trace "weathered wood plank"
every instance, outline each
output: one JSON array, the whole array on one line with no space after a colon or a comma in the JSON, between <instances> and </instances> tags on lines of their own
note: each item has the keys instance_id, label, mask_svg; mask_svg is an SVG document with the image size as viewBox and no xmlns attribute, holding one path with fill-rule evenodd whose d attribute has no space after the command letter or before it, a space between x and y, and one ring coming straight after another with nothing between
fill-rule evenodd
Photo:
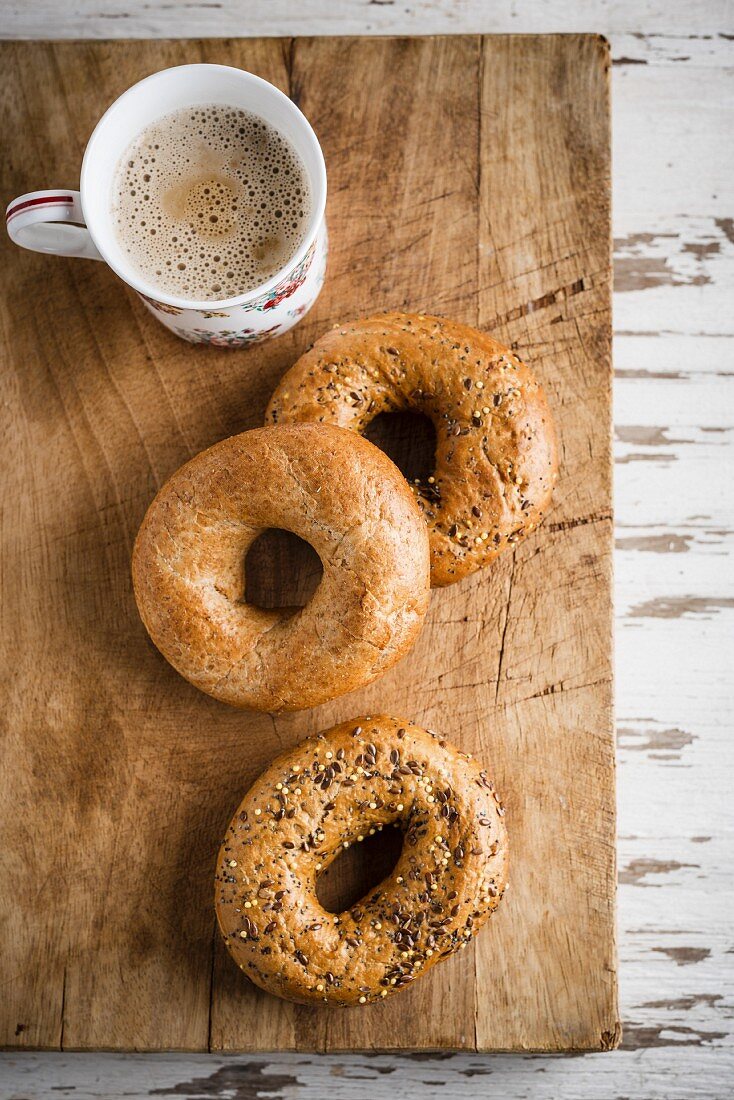
<instances>
[{"instance_id":1,"label":"weathered wood plank","mask_svg":"<svg viewBox=\"0 0 734 1100\"><path fill-rule=\"evenodd\" d=\"M210 0L189 0L185 12L174 6L153 7L147 0L78 0L61 16L54 0L36 0L32 6L13 0L2 0L2 36L17 38L48 38L51 27L62 38L143 38L229 36L288 35L373 34L404 35L478 33L557 33L600 32L622 36L636 36L641 32L664 31L668 36L697 37L729 27L731 20L728 0L706 0L694 7L685 0L669 0L662 9L658 0L619 3L614 0L587 0L581 13L566 0L525 0L521 8L512 0L497 0L489 7L484 0L437 0L427 0L407 6L387 0L341 0L338 27L335 28L333 8L322 0L295 8L291 0L270 0L264 8L239 0L218 0L214 9Z\"/></svg>"},{"instance_id":2,"label":"weathered wood plank","mask_svg":"<svg viewBox=\"0 0 734 1100\"><path fill-rule=\"evenodd\" d=\"M661 1049L679 1078L671 1092L720 1094L716 1063L734 1074L730 875L734 820L729 792L732 755L730 673L734 593L731 560L734 538L734 503L722 484L721 471L734 466L734 344L729 303L734 293L732 229L734 154L720 139L733 126L732 49L720 22L692 37L653 35L614 41L615 196L616 264L615 339L617 678L618 687L620 928L626 1048L648 1059ZM618 1092L633 1090L631 1067L619 1065Z\"/></svg>"},{"instance_id":3,"label":"weathered wood plank","mask_svg":"<svg viewBox=\"0 0 734 1100\"><path fill-rule=\"evenodd\" d=\"M531 1056L430 1055L352 1056L285 1054L275 1055L168 1055L42 1054L2 1055L5 1100L50 1100L67 1094L77 1100L144 1100L149 1097L178 1097L187 1100L249 1100L262 1096L278 1100L321 1100L330 1094L341 1100L367 1100L398 1095L406 1100L485 1100L496 1093L517 1100L616 1100L629 1095L651 1100L696 1100L727 1097L731 1090L731 1056L724 1050L704 1050L684 1044L695 1042L696 1033L681 1037L681 1050L668 1046L570 1058Z\"/></svg>"}]
</instances>

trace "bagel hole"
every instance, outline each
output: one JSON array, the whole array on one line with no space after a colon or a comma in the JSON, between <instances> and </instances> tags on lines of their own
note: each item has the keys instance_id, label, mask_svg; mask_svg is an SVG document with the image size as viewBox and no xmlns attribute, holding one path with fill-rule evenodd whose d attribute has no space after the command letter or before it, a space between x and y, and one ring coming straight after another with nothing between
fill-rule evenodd
<instances>
[{"instance_id":1,"label":"bagel hole","mask_svg":"<svg viewBox=\"0 0 734 1100\"><path fill-rule=\"evenodd\" d=\"M272 528L262 532L251 545L245 559L245 602L263 609L292 609L294 612L308 603L318 587L323 574L323 567L320 558L311 545L290 531Z\"/></svg>"},{"instance_id":2,"label":"bagel hole","mask_svg":"<svg viewBox=\"0 0 734 1100\"><path fill-rule=\"evenodd\" d=\"M436 429L428 416L414 410L399 410L401 411L379 413L364 429L364 436L388 455L410 482L416 479L424 480L434 472L436 447Z\"/></svg>"},{"instance_id":3,"label":"bagel hole","mask_svg":"<svg viewBox=\"0 0 734 1100\"><path fill-rule=\"evenodd\" d=\"M397 864L403 848L403 834L401 828L386 826L372 836L367 835L363 841L350 844L349 848L343 849L332 863L319 876L316 883L316 894L320 904L328 912L337 914L349 909L366 896L392 872Z\"/></svg>"}]
</instances>

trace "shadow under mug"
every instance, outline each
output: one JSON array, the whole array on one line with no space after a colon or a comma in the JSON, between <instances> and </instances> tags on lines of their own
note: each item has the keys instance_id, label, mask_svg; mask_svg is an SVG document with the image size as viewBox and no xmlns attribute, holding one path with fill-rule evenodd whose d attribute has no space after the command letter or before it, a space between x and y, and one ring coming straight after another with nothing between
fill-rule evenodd
<instances>
[{"instance_id":1,"label":"shadow under mug","mask_svg":"<svg viewBox=\"0 0 734 1100\"><path fill-rule=\"evenodd\" d=\"M282 334L295 325L314 303L323 284L328 247L325 222L326 172L322 150L309 122L295 104L277 88L253 74L233 67L209 64L193 64L166 69L149 76L130 88L109 107L92 133L83 158L79 191L60 189L31 192L11 201L6 212L7 231L15 243L32 251L106 261L124 282L136 291L154 316L175 334L191 342L238 348ZM219 301L194 301L165 293L145 281L131 266L116 235L111 214L114 177L118 163L133 140L150 124L183 107L219 104L246 110L265 120L287 139L304 165L311 192L310 216L302 244L281 270L252 291Z\"/></svg>"}]
</instances>

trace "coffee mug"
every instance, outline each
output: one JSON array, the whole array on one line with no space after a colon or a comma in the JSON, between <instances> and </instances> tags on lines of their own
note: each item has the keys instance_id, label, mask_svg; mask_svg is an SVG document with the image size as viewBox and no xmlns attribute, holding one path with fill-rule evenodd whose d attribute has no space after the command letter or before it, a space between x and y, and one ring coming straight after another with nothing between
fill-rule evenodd
<instances>
[{"instance_id":1,"label":"coffee mug","mask_svg":"<svg viewBox=\"0 0 734 1100\"><path fill-rule=\"evenodd\" d=\"M27 249L57 255L81 257L105 261L125 283L134 289L154 316L175 334L191 342L238 348L280 335L295 325L314 303L324 281L327 253L327 235L325 223L326 173L321 147L307 119L290 99L267 81L238 68L211 64L193 64L161 70L134 85L110 106L98 123L88 143L82 163L79 191L59 189L26 193L9 204L6 214L8 233L15 243ZM132 141L151 123L183 107L220 104L245 110L265 120L289 141L305 167L311 190L312 209L302 244L281 270L254 290L219 301L192 301L159 290L132 269L115 232L112 215L113 183L118 163Z\"/></svg>"}]
</instances>

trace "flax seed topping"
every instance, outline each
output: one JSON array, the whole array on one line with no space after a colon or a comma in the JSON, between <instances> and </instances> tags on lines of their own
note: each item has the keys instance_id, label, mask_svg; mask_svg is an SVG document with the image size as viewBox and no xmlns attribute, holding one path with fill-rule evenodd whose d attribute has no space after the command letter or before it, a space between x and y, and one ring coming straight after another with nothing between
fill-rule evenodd
<instances>
[{"instance_id":1,"label":"flax seed topping","mask_svg":"<svg viewBox=\"0 0 734 1100\"><path fill-rule=\"evenodd\" d=\"M216 879L216 908L220 927L233 959L253 982L270 992L301 1003L366 1005L404 988L432 966L466 946L499 903L506 887L507 845L501 805L485 770L436 734L383 715L347 722L304 742L275 761L251 788L230 824L219 857ZM317 898L316 881L343 850L391 827L402 830L403 848L392 873L347 910L335 915L325 910ZM298 773L301 792L297 795L288 778ZM327 759L327 771L318 768Z\"/></svg>"}]
</instances>

